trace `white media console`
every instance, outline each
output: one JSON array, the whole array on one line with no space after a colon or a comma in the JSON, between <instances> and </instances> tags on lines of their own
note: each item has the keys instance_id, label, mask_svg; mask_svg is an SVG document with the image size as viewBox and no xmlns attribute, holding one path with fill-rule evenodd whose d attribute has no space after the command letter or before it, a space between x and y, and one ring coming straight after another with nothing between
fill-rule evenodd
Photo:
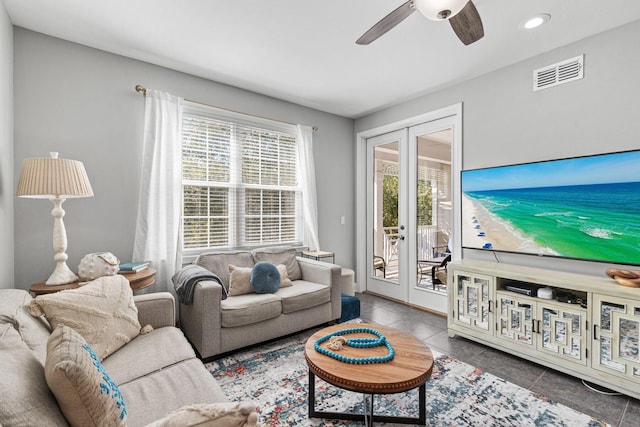
<instances>
[{"instance_id":1,"label":"white media console","mask_svg":"<svg viewBox=\"0 0 640 427\"><path fill-rule=\"evenodd\" d=\"M448 328L449 336L461 336L555 369L636 398L640 397L640 288L624 287L604 275L599 277L470 259L448 264L449 305ZM552 288L553 299L538 298L535 287ZM532 297L514 290L526 292L526 288L535 288Z\"/></svg>"}]
</instances>

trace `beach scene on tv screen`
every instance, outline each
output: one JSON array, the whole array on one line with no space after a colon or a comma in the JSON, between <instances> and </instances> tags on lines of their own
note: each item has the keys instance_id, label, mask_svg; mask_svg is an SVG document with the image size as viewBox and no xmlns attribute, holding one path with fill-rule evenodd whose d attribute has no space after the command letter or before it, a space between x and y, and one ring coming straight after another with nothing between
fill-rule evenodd
<instances>
[{"instance_id":1,"label":"beach scene on tv screen","mask_svg":"<svg viewBox=\"0 0 640 427\"><path fill-rule=\"evenodd\" d=\"M640 151L635 151L463 171L461 176L462 194L462 246L466 248L492 250L563 257L626 264L640 264Z\"/></svg>"}]
</instances>

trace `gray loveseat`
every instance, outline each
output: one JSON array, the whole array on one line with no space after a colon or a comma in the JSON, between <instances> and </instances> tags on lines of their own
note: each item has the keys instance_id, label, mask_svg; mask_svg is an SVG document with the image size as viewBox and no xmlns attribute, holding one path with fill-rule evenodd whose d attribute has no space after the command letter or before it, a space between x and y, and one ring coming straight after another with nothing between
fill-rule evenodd
<instances>
[{"instance_id":1,"label":"gray loveseat","mask_svg":"<svg viewBox=\"0 0 640 427\"><path fill-rule=\"evenodd\" d=\"M143 325L151 325L154 329L149 333L137 336L103 360L102 364L110 377L118 386L126 404L126 424L130 426L160 425L190 425L185 418L192 419L195 414L200 426L199 414L193 412L202 402L212 406L234 406L241 412L255 414L255 407L251 404L230 404L215 380L196 356L182 332L174 326L174 299L171 294L164 292L133 297L138 313L139 322ZM27 291L16 289L0 289L0 397L0 425L11 426L66 426L68 414L61 409L45 378L45 361L47 357L47 341L63 329L72 329L67 326L60 326L52 333L48 322L42 318L32 317L25 308L33 299ZM76 400L80 401L87 395L100 395L101 391L87 386L85 381ZM82 422L81 425L117 425L111 421L93 418L95 422ZM227 420L220 425L245 425L245 422L231 423ZM173 412L179 408L192 412L179 414ZM173 415L181 417L177 422L175 418L168 419ZM258 415L252 415L254 425Z\"/></svg>"},{"instance_id":2,"label":"gray loveseat","mask_svg":"<svg viewBox=\"0 0 640 427\"><path fill-rule=\"evenodd\" d=\"M261 260L285 266L292 286L282 287L274 293L260 294L250 293L223 298L223 287L215 281L203 281L196 283L191 304L181 303L179 308L180 326L201 357L205 359L238 349L339 319L341 315L341 268L337 265L297 257L295 249L268 248L250 251L206 253L198 256L194 262L217 275L228 291L230 283L229 265L248 269Z\"/></svg>"}]
</instances>

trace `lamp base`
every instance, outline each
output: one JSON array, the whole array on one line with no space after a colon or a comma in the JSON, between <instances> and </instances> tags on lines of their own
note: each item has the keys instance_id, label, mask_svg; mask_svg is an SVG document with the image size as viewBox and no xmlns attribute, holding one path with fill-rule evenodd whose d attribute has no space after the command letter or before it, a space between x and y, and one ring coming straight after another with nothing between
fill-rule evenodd
<instances>
[{"instance_id":1,"label":"lamp base","mask_svg":"<svg viewBox=\"0 0 640 427\"><path fill-rule=\"evenodd\" d=\"M61 262L57 262L54 271L44 284L47 285L56 285L67 284L72 283L79 280L78 276L70 270L65 261Z\"/></svg>"}]
</instances>

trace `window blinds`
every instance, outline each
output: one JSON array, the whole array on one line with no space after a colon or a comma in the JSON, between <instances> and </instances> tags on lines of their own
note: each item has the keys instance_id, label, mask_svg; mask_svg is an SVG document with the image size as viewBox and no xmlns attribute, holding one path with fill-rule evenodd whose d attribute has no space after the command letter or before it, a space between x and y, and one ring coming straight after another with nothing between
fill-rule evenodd
<instances>
[{"instance_id":1,"label":"window blinds","mask_svg":"<svg viewBox=\"0 0 640 427\"><path fill-rule=\"evenodd\" d=\"M183 238L184 249L200 249L223 247L247 247L274 244L298 244L302 221L300 204L302 195L296 181L296 135L239 122L231 121L185 112L183 122Z\"/></svg>"}]
</instances>

